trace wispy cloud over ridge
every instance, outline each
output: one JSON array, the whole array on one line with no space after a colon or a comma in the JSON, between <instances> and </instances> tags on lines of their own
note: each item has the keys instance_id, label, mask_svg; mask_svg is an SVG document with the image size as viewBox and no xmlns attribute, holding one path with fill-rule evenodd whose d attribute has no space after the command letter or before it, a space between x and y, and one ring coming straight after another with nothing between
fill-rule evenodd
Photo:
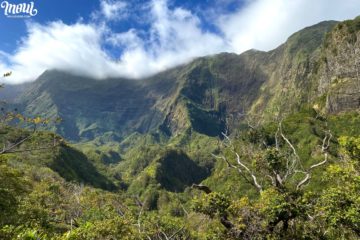
<instances>
[{"instance_id":1,"label":"wispy cloud over ridge","mask_svg":"<svg viewBox=\"0 0 360 240\"><path fill-rule=\"evenodd\" d=\"M216 32L203 27L205 19L199 16L198 12L179 6L173 6L166 0L151 0L141 9L139 18L148 26L145 30L135 27L131 27L122 31L115 31L110 24L114 22L120 22L126 18L131 17L134 6L123 1L107 0L101 0L99 9L93 12L90 22L79 21L73 24L68 24L58 21L42 24L31 22L27 23L27 36L22 39L16 51L12 55L0 51L0 71L12 70L14 74L12 82L32 81L46 69L57 69L100 79L110 77L121 77L138 78L150 75L174 66L185 63L196 57L227 51L239 53L252 48L263 50L269 50L284 42L290 34L302 28L324 20L342 20L352 18L360 14L360 3L356 0L319 0L315 1L307 0L249 0L240 8L228 13L220 13L214 10L208 17L216 28ZM105 48L108 44L113 49L119 49L118 55L109 53Z\"/></svg>"}]
</instances>

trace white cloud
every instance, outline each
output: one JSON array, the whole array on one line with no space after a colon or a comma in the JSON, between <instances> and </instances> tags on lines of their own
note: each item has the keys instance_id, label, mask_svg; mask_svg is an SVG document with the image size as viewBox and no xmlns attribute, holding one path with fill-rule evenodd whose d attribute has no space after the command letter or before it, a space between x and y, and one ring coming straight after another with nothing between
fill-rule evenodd
<instances>
[{"instance_id":1,"label":"white cloud","mask_svg":"<svg viewBox=\"0 0 360 240\"><path fill-rule=\"evenodd\" d=\"M360 14L360 2L356 0L267 0L249 0L244 8L232 14L219 17L218 25L229 42L233 51L240 53L246 50L253 48L261 50L270 50L276 47L287 39L293 33L303 28L325 20L340 20L351 19Z\"/></svg>"},{"instance_id":2,"label":"white cloud","mask_svg":"<svg viewBox=\"0 0 360 240\"><path fill-rule=\"evenodd\" d=\"M129 31L121 33L111 33L106 39L107 42L114 46L123 48L127 49L131 49L136 48L142 46L143 42L143 41L138 35L136 30L134 29L130 29Z\"/></svg>"},{"instance_id":3,"label":"white cloud","mask_svg":"<svg viewBox=\"0 0 360 240\"><path fill-rule=\"evenodd\" d=\"M184 8L169 8L167 0L152 0L143 14L150 27L145 33L140 29L129 29L124 32L115 32L107 26L107 22L118 20L130 13L126 2L120 1L100 0L100 10L95 13L97 19L90 23L79 22L70 26L59 21L43 25L32 23L28 23L28 35L21 42L18 49L12 56L0 51L0 71L13 70L12 82L20 82L33 80L46 69L57 69L69 71L78 74L97 78L116 77L129 77L136 78L146 76L189 61L195 57L227 51L239 53L252 48L263 50L269 50L284 42L289 35L302 28L324 20L342 20L352 18L360 13L360 3L356 0L248 0L245 7L230 14L208 17L215 20L221 34L204 31L201 26L202 22L196 14ZM103 50L104 44L110 44L122 50L121 54L115 60Z\"/></svg>"},{"instance_id":4,"label":"white cloud","mask_svg":"<svg viewBox=\"0 0 360 240\"><path fill-rule=\"evenodd\" d=\"M14 56L8 58L12 63L10 67L14 73L11 81L15 83L33 80L47 69L53 69L66 70L74 73L97 78L116 77L124 77L137 78L149 75L186 62L195 57L220 52L225 48L222 38L214 34L203 32L199 26L200 20L189 11L179 8L172 10L168 8L165 0L159 1L154 0L150 6L151 21L149 32L151 33L149 39L145 40L139 37L138 32L134 29L121 33L114 33L105 26L101 25L79 23L72 25L67 25L61 22L53 22L47 25L28 23L28 37L24 39ZM115 46L123 47L123 54L116 60L109 57L101 47L104 42L111 43Z\"/></svg>"},{"instance_id":5,"label":"white cloud","mask_svg":"<svg viewBox=\"0 0 360 240\"><path fill-rule=\"evenodd\" d=\"M104 16L106 20L112 20L110 21L120 20L126 17L127 17L128 13L127 8L127 3L124 1L104 0L100 0L100 13Z\"/></svg>"},{"instance_id":6,"label":"white cloud","mask_svg":"<svg viewBox=\"0 0 360 240\"><path fill-rule=\"evenodd\" d=\"M28 23L28 37L22 40L22 43L14 55L8 58L12 65L7 68L13 70L13 76L10 81L17 83L34 79L47 69L56 69L70 71L79 74L98 78L102 78L117 72L116 66L101 49L102 34L103 30L97 26L81 24L67 25L61 22L53 22L48 25L41 25L34 23Z\"/></svg>"},{"instance_id":7,"label":"white cloud","mask_svg":"<svg viewBox=\"0 0 360 240\"><path fill-rule=\"evenodd\" d=\"M134 77L140 77L155 73L188 61L195 57L216 53L226 49L225 42L221 37L211 33L202 31L200 25L200 20L189 11L182 8L169 9L165 0L153 1L151 5L151 12L152 20L150 30L150 36L148 40L139 42L139 38L134 36L134 31L125 35L129 38L122 44L129 46L120 59L120 66L125 69ZM137 39L135 45L133 39L135 38Z\"/></svg>"}]
</instances>

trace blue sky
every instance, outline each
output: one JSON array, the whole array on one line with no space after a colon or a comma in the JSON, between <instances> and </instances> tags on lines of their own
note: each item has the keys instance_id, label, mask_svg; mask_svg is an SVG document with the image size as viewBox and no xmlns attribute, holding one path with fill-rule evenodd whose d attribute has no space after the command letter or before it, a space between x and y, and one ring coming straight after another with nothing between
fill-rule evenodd
<instances>
[{"instance_id":1,"label":"blue sky","mask_svg":"<svg viewBox=\"0 0 360 240\"><path fill-rule=\"evenodd\" d=\"M3 32L6 32L6 34L1 34L0 41L1 46L0 50L8 52L15 50L16 44L20 38L26 35L26 21L30 20L35 21L41 23L45 23L50 21L61 20L65 23L70 24L76 22L80 17L88 19L90 15L93 10L99 7L99 2L91 0L60 0L62 1L50 0L40 1L32 0L35 1L35 5L39 12L36 16L30 19L17 19L0 16L0 27ZM14 3L18 3L31 2L27 0L9 0L9 2Z\"/></svg>"},{"instance_id":2,"label":"blue sky","mask_svg":"<svg viewBox=\"0 0 360 240\"><path fill-rule=\"evenodd\" d=\"M26 36L26 22L33 21L43 24L53 21L61 20L63 22L67 24L73 24L80 20L86 22L91 21L91 15L101 7L101 1L95 0L37 0L33 0L38 11L38 14L30 19L17 19L4 17L0 16L0 28L8 34L2 34L0 38L0 50L11 53L16 50L17 44L20 38ZM206 18L207 11L216 7L217 11L223 13L228 13L233 12L240 8L244 1L228 0L221 1L211 0L179 0L177 1L168 1L170 7L181 7L195 11L202 20L201 24L203 29L216 32L218 31L214 24ZM114 31L125 31L132 28L143 29L145 32L147 28L147 24L142 22L138 19L133 19L136 17L142 18L141 8L146 8L150 1L142 0L134 0L132 1L124 1L132 8L130 16L120 22L116 22L110 24ZM8 0L8 2L15 3L21 3L32 2L28 0ZM108 1L112 3L117 1Z\"/></svg>"},{"instance_id":3,"label":"blue sky","mask_svg":"<svg viewBox=\"0 0 360 240\"><path fill-rule=\"evenodd\" d=\"M224 52L240 53L252 48L267 51L276 47L285 41L287 37L296 31L324 20L340 20L351 19L360 14L360 2L356 0L208 0L136 0L130 1L116 0L33 0L38 11L36 16L28 18L9 18L4 15L4 9L0 9L0 27L2 31L0 38L0 71L13 71L14 75L11 81L15 83L33 80L47 69L57 69L100 79L108 77L121 77L138 78L150 75L174 66L188 62L197 57ZM11 4L31 2L29 0L6 0Z\"/></svg>"}]
</instances>

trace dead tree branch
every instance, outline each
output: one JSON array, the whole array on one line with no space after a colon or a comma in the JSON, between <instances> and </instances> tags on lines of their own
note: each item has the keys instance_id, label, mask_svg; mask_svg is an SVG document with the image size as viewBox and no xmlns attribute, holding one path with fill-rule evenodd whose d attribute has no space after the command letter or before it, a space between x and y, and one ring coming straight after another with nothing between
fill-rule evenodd
<instances>
[{"instance_id":1,"label":"dead tree branch","mask_svg":"<svg viewBox=\"0 0 360 240\"><path fill-rule=\"evenodd\" d=\"M236 169L245 179L247 181L257 188L260 193L262 191L262 187L258 182L257 178L253 172L242 162L240 156L235 150L235 148L231 140L227 134L226 133L222 133L223 137L227 140L228 143L223 143L226 147L230 148L230 151L235 155L236 159L237 165L232 164L225 156L219 156L212 154L213 157L224 160L227 163L228 167ZM251 178L253 180L248 179L244 173L243 172L247 173Z\"/></svg>"},{"instance_id":2,"label":"dead tree branch","mask_svg":"<svg viewBox=\"0 0 360 240\"><path fill-rule=\"evenodd\" d=\"M332 138L332 135L330 131L325 131L325 135L322 141L321 152L324 156L324 160L318 163L311 165L307 171L303 172L305 175L305 176L297 185L297 190L299 190L304 184L310 180L311 176L311 172L312 170L325 164L328 160L328 150L330 146L330 142Z\"/></svg>"}]
</instances>

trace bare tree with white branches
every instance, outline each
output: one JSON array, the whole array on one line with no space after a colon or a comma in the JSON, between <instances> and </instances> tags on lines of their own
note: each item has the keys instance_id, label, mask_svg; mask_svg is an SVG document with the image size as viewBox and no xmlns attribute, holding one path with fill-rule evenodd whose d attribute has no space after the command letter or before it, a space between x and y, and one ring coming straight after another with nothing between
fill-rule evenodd
<instances>
[{"instance_id":1,"label":"bare tree with white branches","mask_svg":"<svg viewBox=\"0 0 360 240\"><path fill-rule=\"evenodd\" d=\"M282 123L280 120L275 136L275 150L280 153L282 151L279 143L281 140L288 146L291 151L291 154L282 154L282 156L287 156L282 160L286 160L285 169L278 169L274 168L265 176L258 176L256 172L241 158L241 154L236 149L231 139L226 133L222 133L223 139L222 146L230 151L233 156L233 160L223 154L212 154L213 157L225 161L228 167L236 170L245 180L256 188L259 192L263 192L264 186L260 182L259 178L265 179L265 177L271 180L271 185L276 188L280 189L284 187L286 182L296 174L302 174L305 176L296 185L297 191L311 179L311 172L315 169L327 163L328 159L328 152L332 137L331 131L329 130L324 131L324 137L322 140L322 144L320 147L320 151L324 158L321 162L316 163L305 169L294 145L284 133L283 130ZM270 147L266 145L266 149L270 149Z\"/></svg>"}]
</instances>

